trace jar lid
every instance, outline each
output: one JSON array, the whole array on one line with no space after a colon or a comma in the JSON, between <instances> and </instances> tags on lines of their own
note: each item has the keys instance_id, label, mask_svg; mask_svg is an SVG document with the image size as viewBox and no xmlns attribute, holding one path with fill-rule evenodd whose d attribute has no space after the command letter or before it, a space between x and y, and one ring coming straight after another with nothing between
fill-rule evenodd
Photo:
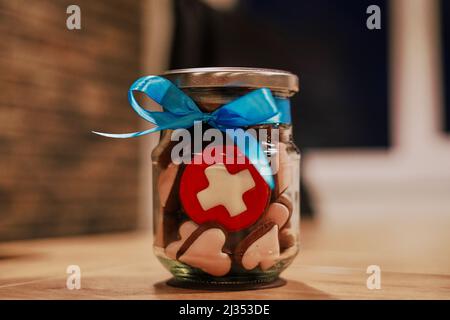
<instances>
[{"instance_id":1,"label":"jar lid","mask_svg":"<svg viewBox=\"0 0 450 320\"><path fill-rule=\"evenodd\" d=\"M237 67L209 67L207 68L195 68L171 70L167 71L162 75L171 81L180 88L203 88L222 87L257 88L268 88L277 91L286 91L292 94L299 91L299 84L298 77L294 74L287 71L272 69Z\"/></svg>"}]
</instances>

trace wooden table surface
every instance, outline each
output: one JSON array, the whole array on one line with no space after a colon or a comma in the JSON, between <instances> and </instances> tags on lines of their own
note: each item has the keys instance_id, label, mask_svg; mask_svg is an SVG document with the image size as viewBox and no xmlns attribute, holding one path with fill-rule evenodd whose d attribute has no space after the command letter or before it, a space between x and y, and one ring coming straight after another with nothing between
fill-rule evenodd
<instances>
[{"instance_id":1,"label":"wooden table surface","mask_svg":"<svg viewBox=\"0 0 450 320\"><path fill-rule=\"evenodd\" d=\"M0 299L450 299L450 279L448 254L438 253L441 258L429 264L417 263L411 269L405 268L405 259L410 262L416 261L416 256L396 259L392 252L360 249L365 246L364 240L350 239L340 247L336 246L337 241L331 237L328 242L324 240L323 233L317 225L308 222L302 224L302 247L301 252L293 264L283 274L283 278L287 280L287 284L279 288L236 292L212 292L174 288L166 285L165 281L171 277L154 256L151 247L152 239L148 232L143 232L24 241L0 243ZM380 290L369 290L366 286L366 267L372 264L380 265L382 272ZM66 285L66 268L70 265L79 265L81 269L81 290L67 290Z\"/></svg>"}]
</instances>

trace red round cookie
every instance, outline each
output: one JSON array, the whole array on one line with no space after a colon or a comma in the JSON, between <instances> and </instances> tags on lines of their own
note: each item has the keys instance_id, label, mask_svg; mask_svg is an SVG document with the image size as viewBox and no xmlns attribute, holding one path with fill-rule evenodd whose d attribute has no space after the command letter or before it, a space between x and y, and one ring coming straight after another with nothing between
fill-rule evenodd
<instances>
[{"instance_id":1,"label":"red round cookie","mask_svg":"<svg viewBox=\"0 0 450 320\"><path fill-rule=\"evenodd\" d=\"M180 181L180 197L182 205L185 211L195 223L200 224L208 222L217 222L229 231L237 231L245 228L255 223L264 211L269 201L270 191L269 187L261 175L236 146L222 146L218 147L206 147L202 154L195 155L192 163L186 166ZM211 155L215 158L215 162L205 160L207 155ZM221 151L220 157L214 156L217 150ZM234 198L235 202L230 202L230 198ZM243 180L236 180L236 176ZM237 185L234 181L241 181ZM208 169L211 165L216 167ZM217 172L211 176L211 172ZM238 158L242 161L237 162Z\"/></svg>"}]
</instances>

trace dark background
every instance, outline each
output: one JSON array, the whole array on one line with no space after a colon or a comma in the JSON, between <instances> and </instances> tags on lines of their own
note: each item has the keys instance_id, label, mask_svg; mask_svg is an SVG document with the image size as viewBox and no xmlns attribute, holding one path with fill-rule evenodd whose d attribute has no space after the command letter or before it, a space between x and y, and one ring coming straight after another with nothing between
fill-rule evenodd
<instances>
[{"instance_id":1,"label":"dark background","mask_svg":"<svg viewBox=\"0 0 450 320\"><path fill-rule=\"evenodd\" d=\"M388 90L387 35L390 29L387 23L389 12L385 1L366 1L358 0L336 1L325 0L307 1L286 0L282 1L256 0L241 1L239 6L230 12L217 12L199 1L191 0L175 1L176 21L174 42L171 63L172 68L215 66L244 66L274 68L288 70L300 76L300 91L293 99L293 118L296 142L304 149L311 147L389 147L388 116ZM366 28L367 7L373 3L381 7L382 30L370 30Z\"/></svg>"},{"instance_id":2,"label":"dark background","mask_svg":"<svg viewBox=\"0 0 450 320\"><path fill-rule=\"evenodd\" d=\"M90 130L109 132L130 132L138 129L140 122L128 104L126 93L131 83L144 74L143 65L144 19L147 8L141 0L76 1L62 0L0 0L0 86L0 240L133 230L139 227L140 215L138 204L140 200L142 175L140 153L141 139L116 140L95 136ZM306 156L311 149L386 149L390 147L388 35L389 0L280 0L241 0L231 11L218 11L197 0L174 0L174 33L172 43L168 68L216 66L249 66L286 69L300 76L300 91L292 100L296 142ZM442 130L450 133L450 0L441 0L445 101L442 120ZM72 4L80 5L82 13L82 29L75 31L66 29L66 7ZM382 30L366 29L367 7L373 4L381 6ZM302 215L313 211L316 201L302 193ZM310 190L306 185L301 191Z\"/></svg>"}]
</instances>

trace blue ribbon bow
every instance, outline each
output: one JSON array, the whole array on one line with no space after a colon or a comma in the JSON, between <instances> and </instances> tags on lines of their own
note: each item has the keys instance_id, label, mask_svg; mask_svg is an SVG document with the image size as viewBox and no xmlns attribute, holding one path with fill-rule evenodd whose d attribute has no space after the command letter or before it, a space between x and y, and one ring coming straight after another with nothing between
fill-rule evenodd
<instances>
[{"instance_id":1,"label":"blue ribbon bow","mask_svg":"<svg viewBox=\"0 0 450 320\"><path fill-rule=\"evenodd\" d=\"M167 129L191 128L196 121L206 122L213 127L223 131L227 129L235 129L260 124L291 123L289 99L275 98L269 89L265 88L255 90L209 113L202 112L193 100L167 79L157 76L145 76L134 82L128 91L128 98L132 107L139 116L156 126L150 129L133 133L117 134L104 133L92 131L96 134L114 138L125 138L136 137ZM133 91L141 91L162 107L164 111L150 111L143 108L138 104L134 96ZM258 152L257 159L248 154L247 148L238 144L238 148L243 151L261 174L264 168L268 167L268 162L263 152ZM274 187L273 177L263 173L263 177L270 187ZM250 143L256 143L259 151L259 143L249 135L245 135L250 139ZM241 144L244 139L237 139Z\"/></svg>"}]
</instances>

